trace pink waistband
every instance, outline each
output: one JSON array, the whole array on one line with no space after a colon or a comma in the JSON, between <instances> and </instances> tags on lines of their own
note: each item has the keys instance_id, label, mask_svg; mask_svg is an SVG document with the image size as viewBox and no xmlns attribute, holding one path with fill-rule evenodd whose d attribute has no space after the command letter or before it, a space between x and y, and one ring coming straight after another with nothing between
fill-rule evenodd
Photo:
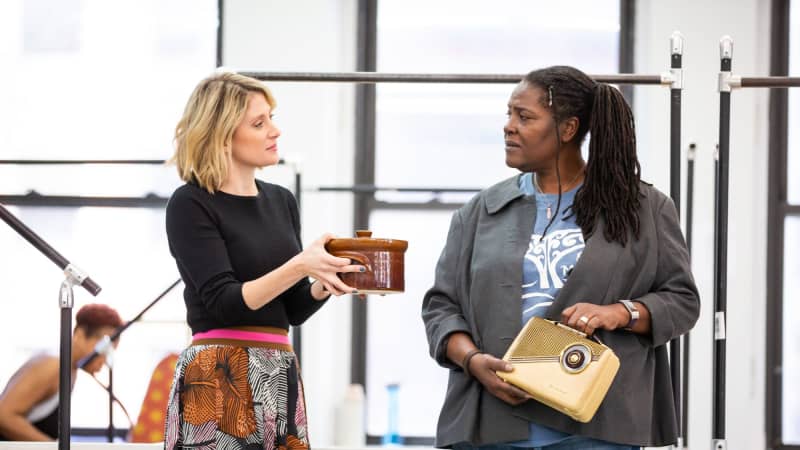
<instances>
[{"instance_id":1,"label":"pink waistband","mask_svg":"<svg viewBox=\"0 0 800 450\"><path fill-rule=\"evenodd\" d=\"M206 339L230 339L252 341L265 342L289 345L289 339L287 335L271 333L226 329L213 329L208 331L197 333L193 335L193 340Z\"/></svg>"}]
</instances>

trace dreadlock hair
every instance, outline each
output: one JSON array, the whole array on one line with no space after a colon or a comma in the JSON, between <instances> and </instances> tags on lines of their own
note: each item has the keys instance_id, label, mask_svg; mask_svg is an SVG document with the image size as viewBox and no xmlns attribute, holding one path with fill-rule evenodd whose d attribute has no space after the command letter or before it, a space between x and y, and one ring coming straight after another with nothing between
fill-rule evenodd
<instances>
[{"instance_id":1,"label":"dreadlock hair","mask_svg":"<svg viewBox=\"0 0 800 450\"><path fill-rule=\"evenodd\" d=\"M580 122L574 139L580 144L590 134L588 157L583 185L576 194L571 210L586 239L594 233L597 222L602 218L605 222L604 237L609 242L615 241L626 246L629 232L639 239L640 175L640 165L637 157L633 114L623 96L616 88L604 83L597 83L580 70L567 66L555 66L532 71L522 80L530 86L542 89L546 94L542 101L552 111L557 131L559 122L574 116ZM559 185L559 206L561 189L560 175L557 170ZM559 150L561 145L559 136Z\"/></svg>"}]
</instances>

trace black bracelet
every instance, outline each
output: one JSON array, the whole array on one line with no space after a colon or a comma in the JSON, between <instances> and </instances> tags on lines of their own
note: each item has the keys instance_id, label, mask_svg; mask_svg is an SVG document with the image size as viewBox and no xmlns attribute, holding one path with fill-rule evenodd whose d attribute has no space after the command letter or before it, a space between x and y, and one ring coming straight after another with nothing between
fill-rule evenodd
<instances>
[{"instance_id":1,"label":"black bracelet","mask_svg":"<svg viewBox=\"0 0 800 450\"><path fill-rule=\"evenodd\" d=\"M472 377L472 375L469 369L469 364L471 360L475 355L485 353L479 349L473 349L466 353L462 361L462 368L464 372L467 376Z\"/></svg>"}]
</instances>

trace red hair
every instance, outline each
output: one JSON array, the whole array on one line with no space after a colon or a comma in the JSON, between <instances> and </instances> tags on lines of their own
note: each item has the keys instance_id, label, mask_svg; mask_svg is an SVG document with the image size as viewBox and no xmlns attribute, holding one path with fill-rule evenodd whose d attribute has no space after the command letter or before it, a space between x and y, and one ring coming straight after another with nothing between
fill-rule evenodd
<instances>
[{"instance_id":1,"label":"red hair","mask_svg":"<svg viewBox=\"0 0 800 450\"><path fill-rule=\"evenodd\" d=\"M81 307L76 316L76 323L75 328L83 328L86 334L90 336L95 334L103 327L112 327L116 328L122 325L123 322L117 311L105 304L94 303L85 305Z\"/></svg>"}]
</instances>

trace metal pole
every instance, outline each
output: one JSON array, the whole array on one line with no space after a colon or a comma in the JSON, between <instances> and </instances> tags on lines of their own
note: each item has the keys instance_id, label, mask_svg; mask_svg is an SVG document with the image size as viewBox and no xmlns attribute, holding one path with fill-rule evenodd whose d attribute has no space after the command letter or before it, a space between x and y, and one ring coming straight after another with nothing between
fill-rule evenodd
<instances>
[{"instance_id":1,"label":"metal pole","mask_svg":"<svg viewBox=\"0 0 800 450\"><path fill-rule=\"evenodd\" d=\"M687 332L683 337L683 363L682 410L680 434L684 448L688 448L688 439L689 383L690 338L691 332ZM690 255L692 251L693 205L694 191L694 178L695 164L696 144L691 142L687 154L687 193L686 216L686 240Z\"/></svg>"},{"instance_id":2,"label":"metal pole","mask_svg":"<svg viewBox=\"0 0 800 450\"><path fill-rule=\"evenodd\" d=\"M740 80L741 87L768 87L777 88L800 87L800 77L776 76L770 77L742 77Z\"/></svg>"},{"instance_id":3,"label":"metal pole","mask_svg":"<svg viewBox=\"0 0 800 450\"><path fill-rule=\"evenodd\" d=\"M375 149L376 85L360 85L355 87L356 95L355 115L356 119L354 173L354 184L373 185L375 180ZM374 71L377 67L377 0L358 0L358 43L356 69L366 71ZM364 301L357 301L353 295L351 315L352 326L351 347L351 383L360 384L366 388L366 363L368 328L368 303ZM354 229L368 229L370 214L374 204L374 194L356 194L354 201Z\"/></svg>"},{"instance_id":4,"label":"metal pole","mask_svg":"<svg viewBox=\"0 0 800 450\"><path fill-rule=\"evenodd\" d=\"M59 363L59 392L58 427L58 450L70 450L71 425L70 418L71 413L72 361L71 333L72 325L72 309L74 302L73 286L78 282L68 274L66 279L61 284L59 297L60 311L60 340Z\"/></svg>"},{"instance_id":5,"label":"metal pole","mask_svg":"<svg viewBox=\"0 0 800 450\"><path fill-rule=\"evenodd\" d=\"M720 56L721 60L719 80L720 106L719 142L715 218L715 271L714 294L715 304L714 327L714 358L713 363L714 383L712 441L714 450L725 450L727 446L725 434L726 416L726 375L725 371L726 357L726 326L725 321L727 297L727 268L728 212L730 124L730 97L731 87L729 83L732 64L732 39L726 35L720 42Z\"/></svg>"},{"instance_id":6,"label":"metal pole","mask_svg":"<svg viewBox=\"0 0 800 450\"><path fill-rule=\"evenodd\" d=\"M354 72L264 72L252 70L238 70L234 69L237 73L264 81L321 82L342 82L365 83L391 82L400 83L490 83L504 84L520 82L526 74L437 74L415 73L381 73L368 71ZM671 85L673 81L663 75L613 74L609 75L588 75L596 81L613 84L632 84Z\"/></svg>"},{"instance_id":7,"label":"metal pole","mask_svg":"<svg viewBox=\"0 0 800 450\"><path fill-rule=\"evenodd\" d=\"M682 68L683 36L677 31L672 34L670 41L671 49L671 65L672 85L670 91L671 104L670 113L670 194L677 210L680 214L681 188L681 120ZM681 342L680 337L671 340L669 345L670 355L670 366L675 410L678 420L679 434L678 448L682 446L680 427L682 415L681 388L682 380L680 348Z\"/></svg>"},{"instance_id":8,"label":"metal pole","mask_svg":"<svg viewBox=\"0 0 800 450\"><path fill-rule=\"evenodd\" d=\"M109 366L109 379L108 383L109 403L108 405L109 409L109 419L107 431L107 440L109 443L113 443L114 435L113 412L114 399L113 390L113 370L111 366Z\"/></svg>"},{"instance_id":9,"label":"metal pole","mask_svg":"<svg viewBox=\"0 0 800 450\"><path fill-rule=\"evenodd\" d=\"M351 186L320 186L315 189L320 192L342 192L358 194L373 194L379 192L394 192L417 193L431 193L435 194L450 193L477 193L481 191L481 188L460 188L438 187L416 187L410 188L400 187L378 186L367 184L358 184Z\"/></svg>"},{"instance_id":10,"label":"metal pole","mask_svg":"<svg viewBox=\"0 0 800 450\"><path fill-rule=\"evenodd\" d=\"M301 326L294 326L292 329L292 347L300 367L302 367L301 350L302 352L302 331ZM302 189L300 169L297 165L292 165L295 175L295 187L294 192L299 215L301 214L302 208L301 210L302 200L301 195Z\"/></svg>"},{"instance_id":11,"label":"metal pole","mask_svg":"<svg viewBox=\"0 0 800 450\"><path fill-rule=\"evenodd\" d=\"M25 239L65 272L66 276L80 282L76 283L85 289L94 296L98 295L101 289L89 276L72 264L63 256L54 249L45 241L11 213L0 203L0 218Z\"/></svg>"},{"instance_id":12,"label":"metal pole","mask_svg":"<svg viewBox=\"0 0 800 450\"><path fill-rule=\"evenodd\" d=\"M0 165L165 165L169 163L169 160L127 159L95 159L85 160L63 159L0 159ZM283 165L288 163L282 158L278 161L278 165Z\"/></svg>"},{"instance_id":13,"label":"metal pole","mask_svg":"<svg viewBox=\"0 0 800 450\"><path fill-rule=\"evenodd\" d=\"M167 161L163 160L102 160L98 159L88 160L51 159L53 160L43 159L30 160L24 159L13 160L0 160L0 165L165 165Z\"/></svg>"}]
</instances>

